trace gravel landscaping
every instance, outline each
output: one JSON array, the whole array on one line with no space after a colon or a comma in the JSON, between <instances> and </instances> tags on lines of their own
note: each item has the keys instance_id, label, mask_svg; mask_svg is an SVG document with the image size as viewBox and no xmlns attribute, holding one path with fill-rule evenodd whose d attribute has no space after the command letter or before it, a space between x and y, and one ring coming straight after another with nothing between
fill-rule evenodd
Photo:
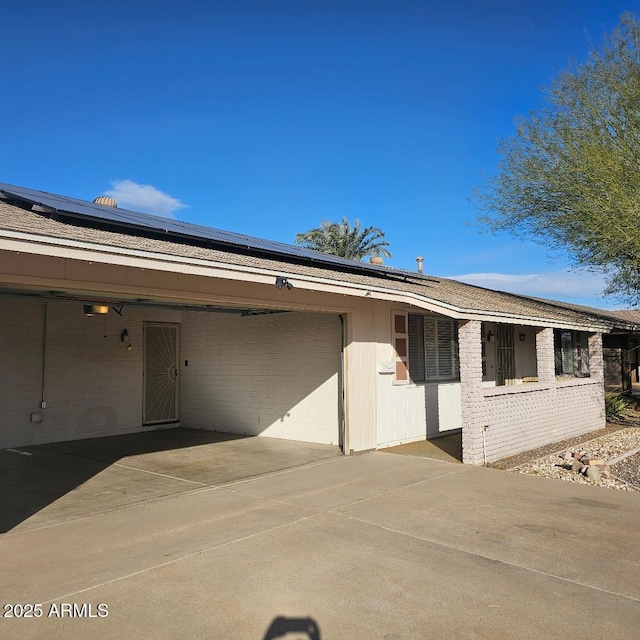
<instances>
[{"instance_id":1,"label":"gravel landscaping","mask_svg":"<svg viewBox=\"0 0 640 640\"><path fill-rule=\"evenodd\" d=\"M635 455L629 457L613 466L612 471L615 476L635 489L640 491L640 453L636 453Z\"/></svg>"},{"instance_id":2,"label":"gravel landscaping","mask_svg":"<svg viewBox=\"0 0 640 640\"><path fill-rule=\"evenodd\" d=\"M598 480L593 480L570 468L565 468L565 459L570 456L573 451L568 449L519 466L512 470L521 473L610 488L626 490L637 490L640 483L638 477L637 454L611 466L611 478L602 477ZM599 458L609 461L626 453L640 448L640 428L629 428L619 430L610 435L596 438L582 443L575 449L585 453L590 457ZM629 462L632 458L636 458L636 463Z\"/></svg>"},{"instance_id":3,"label":"gravel landscaping","mask_svg":"<svg viewBox=\"0 0 640 640\"><path fill-rule=\"evenodd\" d=\"M629 491L640 490L640 407L636 402L629 409L624 418L615 423L607 424L606 428L582 436L559 442L492 463L491 467L510 471L590 485ZM579 463L571 470L571 462L576 463L577 458L593 458L600 459L607 463L607 467L598 467L605 472L597 479L592 479L577 470Z\"/></svg>"}]
</instances>

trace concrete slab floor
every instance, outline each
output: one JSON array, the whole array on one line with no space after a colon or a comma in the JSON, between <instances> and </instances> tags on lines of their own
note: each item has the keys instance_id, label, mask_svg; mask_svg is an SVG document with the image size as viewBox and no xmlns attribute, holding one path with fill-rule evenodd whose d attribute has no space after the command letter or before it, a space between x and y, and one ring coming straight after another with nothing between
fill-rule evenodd
<instances>
[{"instance_id":1,"label":"concrete slab floor","mask_svg":"<svg viewBox=\"0 0 640 640\"><path fill-rule=\"evenodd\" d=\"M0 532L46 526L127 507L143 502L206 487L221 485L238 480L341 456L337 447L262 437L250 437L185 429L171 429L150 432L41 445L0 451L0 481L6 496L0 503Z\"/></svg>"},{"instance_id":2,"label":"concrete slab floor","mask_svg":"<svg viewBox=\"0 0 640 640\"><path fill-rule=\"evenodd\" d=\"M594 637L636 640L640 621L640 552L636 541L640 525L640 495L416 457L375 453L327 459L288 470L146 500L126 508L30 530L15 529L0 537L0 602L41 604L41 618L5 617L0 620L1 637L40 638L216 638L259 639L277 637L267 629L303 628L313 621L320 633L294 636L330 638L556 639L574 638L577 627ZM63 603L68 613L60 618Z\"/></svg>"},{"instance_id":3,"label":"concrete slab floor","mask_svg":"<svg viewBox=\"0 0 640 640\"><path fill-rule=\"evenodd\" d=\"M382 449L381 451L395 454L419 456L452 462L462 462L462 433L457 433L426 440L419 441Z\"/></svg>"}]
</instances>

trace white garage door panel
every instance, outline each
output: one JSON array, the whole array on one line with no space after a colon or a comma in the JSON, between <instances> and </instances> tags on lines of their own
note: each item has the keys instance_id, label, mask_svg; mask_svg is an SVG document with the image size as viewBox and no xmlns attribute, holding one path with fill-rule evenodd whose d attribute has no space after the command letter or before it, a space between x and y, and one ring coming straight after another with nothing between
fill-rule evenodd
<instances>
[{"instance_id":1,"label":"white garage door panel","mask_svg":"<svg viewBox=\"0 0 640 640\"><path fill-rule=\"evenodd\" d=\"M338 445L339 411L338 407L341 334L339 317L327 314L291 313L243 317L201 313L185 313L182 326L181 421L183 426Z\"/></svg>"}]
</instances>

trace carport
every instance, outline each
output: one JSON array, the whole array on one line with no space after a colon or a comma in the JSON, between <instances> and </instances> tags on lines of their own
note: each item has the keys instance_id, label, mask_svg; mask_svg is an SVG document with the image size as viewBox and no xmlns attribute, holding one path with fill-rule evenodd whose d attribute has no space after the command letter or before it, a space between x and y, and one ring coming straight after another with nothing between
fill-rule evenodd
<instances>
[{"instance_id":1,"label":"carport","mask_svg":"<svg viewBox=\"0 0 640 640\"><path fill-rule=\"evenodd\" d=\"M132 434L55 443L0 450L4 495L0 508L0 533L31 530L130 508L180 494L225 486L251 478L279 473L292 468L321 463L341 455L338 446L296 442L273 438L249 437L180 428Z\"/></svg>"},{"instance_id":2,"label":"carport","mask_svg":"<svg viewBox=\"0 0 640 640\"><path fill-rule=\"evenodd\" d=\"M0 324L5 364L1 382L4 390L0 436L2 448L179 427L248 435L257 435L340 446L342 442L342 323L337 314L195 304L171 304L160 301L111 300L103 295L99 306L80 296L59 292L22 291L0 296Z\"/></svg>"}]
</instances>

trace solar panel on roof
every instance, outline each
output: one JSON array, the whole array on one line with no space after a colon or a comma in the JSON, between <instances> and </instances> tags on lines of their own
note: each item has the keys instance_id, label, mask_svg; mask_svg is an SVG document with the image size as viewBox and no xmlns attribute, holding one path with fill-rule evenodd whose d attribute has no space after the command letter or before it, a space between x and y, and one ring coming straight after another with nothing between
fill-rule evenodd
<instances>
[{"instance_id":1,"label":"solar panel on roof","mask_svg":"<svg viewBox=\"0 0 640 640\"><path fill-rule=\"evenodd\" d=\"M302 247L217 229L158 216L100 204L78 199L17 186L0 182L0 191L13 197L57 211L88 219L111 222L118 226L141 229L146 229L176 237L206 240L219 244L273 253L283 256L295 257L319 263L330 264L354 269L390 273L399 271L387 267L360 262L318 252Z\"/></svg>"}]
</instances>

